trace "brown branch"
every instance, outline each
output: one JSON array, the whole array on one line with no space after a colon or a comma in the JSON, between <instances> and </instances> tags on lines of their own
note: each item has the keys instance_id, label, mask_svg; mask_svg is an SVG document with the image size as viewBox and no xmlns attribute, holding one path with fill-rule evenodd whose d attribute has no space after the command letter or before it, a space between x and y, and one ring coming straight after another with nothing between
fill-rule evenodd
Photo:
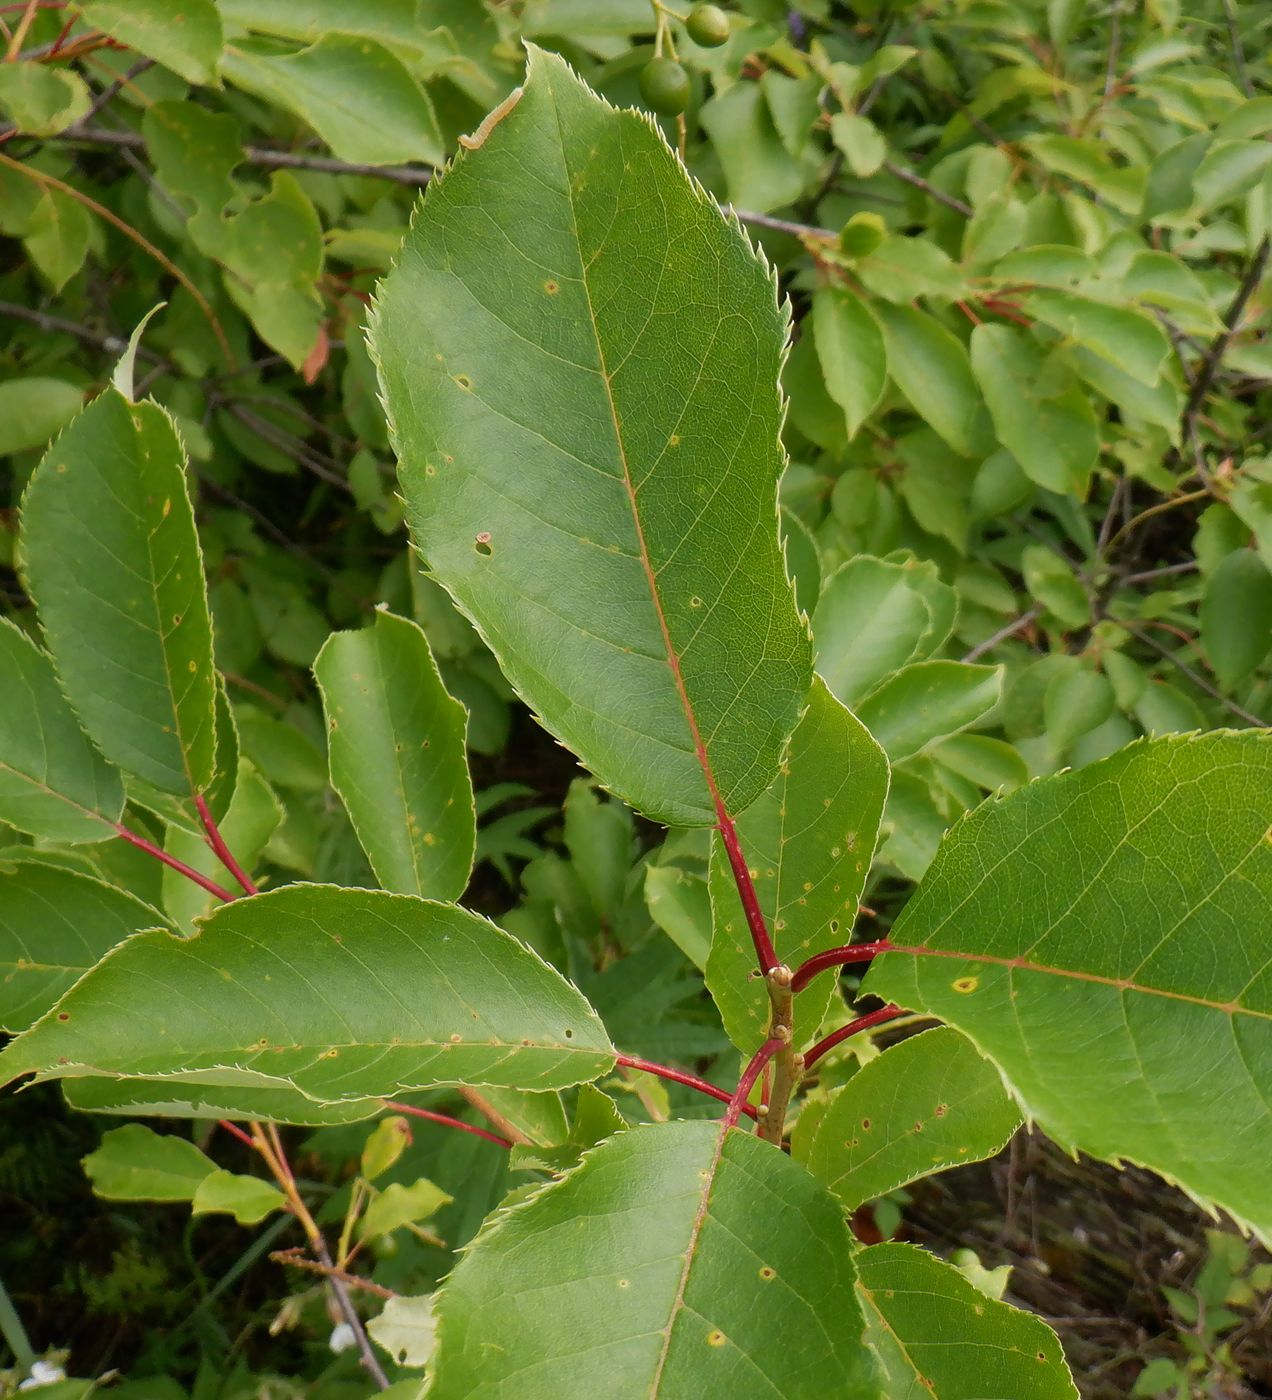
<instances>
[{"instance_id":1,"label":"brown branch","mask_svg":"<svg viewBox=\"0 0 1272 1400\"><path fill-rule=\"evenodd\" d=\"M1192 440L1196 433L1196 419L1224 355L1237 331L1239 323L1247 305L1262 279L1272 247L1269 237L1265 235L1251 258L1236 294L1224 317L1222 330L1215 336L1193 380L1182 416L1183 433L1186 440Z\"/></svg>"},{"instance_id":2,"label":"brown branch","mask_svg":"<svg viewBox=\"0 0 1272 1400\"><path fill-rule=\"evenodd\" d=\"M894 177L921 191L936 202L967 218L972 218L974 210L964 202L939 190L924 178L908 168L891 161L885 161L882 168Z\"/></svg>"},{"instance_id":3,"label":"brown branch","mask_svg":"<svg viewBox=\"0 0 1272 1400\"><path fill-rule=\"evenodd\" d=\"M0 315L27 322L48 333L60 332L72 335L87 343L96 345L112 354L122 354L128 345L128 340L108 332L95 330L83 324L15 303L0 300ZM138 358L174 369L164 357L150 350L144 344L137 347Z\"/></svg>"},{"instance_id":4,"label":"brown branch","mask_svg":"<svg viewBox=\"0 0 1272 1400\"><path fill-rule=\"evenodd\" d=\"M1215 700L1231 713L1257 728L1268 728L1268 722L1227 697L1173 652L1141 629L1123 620L1118 620L1118 625L1175 667L1198 688Z\"/></svg>"},{"instance_id":5,"label":"brown branch","mask_svg":"<svg viewBox=\"0 0 1272 1400\"><path fill-rule=\"evenodd\" d=\"M973 662L990 651L1001 642L1023 630L1041 614L1041 608L1035 606L1018 617L969 650L961 659L965 662Z\"/></svg>"},{"instance_id":6,"label":"brown branch","mask_svg":"<svg viewBox=\"0 0 1272 1400\"><path fill-rule=\"evenodd\" d=\"M329 1280L338 1280L351 1288L362 1290L387 1300L400 1296L396 1292L372 1281L338 1268L333 1264L329 1266L321 1262L304 1257L301 1246L273 1251L269 1255L271 1260L285 1265L321 1275Z\"/></svg>"},{"instance_id":7,"label":"brown branch","mask_svg":"<svg viewBox=\"0 0 1272 1400\"><path fill-rule=\"evenodd\" d=\"M431 167L424 165L378 165L367 163L348 162L327 156L286 151L267 147L246 146L243 155L243 163L265 169L298 169L327 173L377 178L412 187L420 187L427 184L433 172ZM118 131L103 127L79 123L43 140L89 145L145 150L146 143L142 134L132 131ZM0 126L0 139L17 131L15 125Z\"/></svg>"}]
</instances>

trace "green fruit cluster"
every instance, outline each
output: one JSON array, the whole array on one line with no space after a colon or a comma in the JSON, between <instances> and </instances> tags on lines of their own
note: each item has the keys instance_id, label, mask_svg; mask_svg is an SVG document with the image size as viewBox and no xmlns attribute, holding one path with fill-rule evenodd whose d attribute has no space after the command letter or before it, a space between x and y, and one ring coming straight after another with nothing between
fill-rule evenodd
<instances>
[{"instance_id":1,"label":"green fruit cluster","mask_svg":"<svg viewBox=\"0 0 1272 1400\"><path fill-rule=\"evenodd\" d=\"M683 66L673 58L654 56L642 69L639 80L641 93L647 105L659 115L673 117L685 112L691 93L689 77ZM699 3L686 18L686 31L693 42L702 47L719 47L728 41L731 32L728 16L719 6Z\"/></svg>"}]
</instances>

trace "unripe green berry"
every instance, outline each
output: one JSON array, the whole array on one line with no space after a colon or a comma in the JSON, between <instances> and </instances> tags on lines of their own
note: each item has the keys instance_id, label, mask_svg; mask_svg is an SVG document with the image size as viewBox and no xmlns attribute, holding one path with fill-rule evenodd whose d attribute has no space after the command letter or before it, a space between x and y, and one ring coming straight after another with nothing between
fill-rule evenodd
<instances>
[{"instance_id":1,"label":"unripe green berry","mask_svg":"<svg viewBox=\"0 0 1272 1400\"><path fill-rule=\"evenodd\" d=\"M730 36L730 26L727 14L718 6L711 4L698 4L690 13L686 22L686 29L691 39L697 44L704 47L718 47L726 43Z\"/></svg>"},{"instance_id":2,"label":"unripe green berry","mask_svg":"<svg viewBox=\"0 0 1272 1400\"><path fill-rule=\"evenodd\" d=\"M688 105L690 94L690 80L685 70L677 61L663 57L653 57L642 70L639 78L640 90L648 106L660 115L675 116L683 112Z\"/></svg>"}]
</instances>

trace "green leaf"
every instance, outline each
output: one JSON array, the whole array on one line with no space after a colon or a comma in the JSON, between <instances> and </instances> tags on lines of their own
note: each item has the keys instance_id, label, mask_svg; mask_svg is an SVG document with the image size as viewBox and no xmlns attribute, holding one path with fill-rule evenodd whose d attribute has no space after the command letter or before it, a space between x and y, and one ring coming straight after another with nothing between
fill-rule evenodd
<instances>
[{"instance_id":1,"label":"green leaf","mask_svg":"<svg viewBox=\"0 0 1272 1400\"><path fill-rule=\"evenodd\" d=\"M0 456L43 446L73 418L83 405L83 389L62 380L38 376L9 379L0 385Z\"/></svg>"},{"instance_id":2,"label":"green leaf","mask_svg":"<svg viewBox=\"0 0 1272 1400\"><path fill-rule=\"evenodd\" d=\"M369 1204L360 1223L360 1234L362 1238L376 1237L389 1234L404 1225L423 1222L454 1198L427 1179L422 1178L409 1185L393 1183L385 1187Z\"/></svg>"},{"instance_id":3,"label":"green leaf","mask_svg":"<svg viewBox=\"0 0 1272 1400\"><path fill-rule=\"evenodd\" d=\"M97 1196L116 1200L189 1201L204 1178L216 1170L215 1163L190 1141L173 1135L159 1134L141 1124L129 1124L104 1134L100 1147L81 1160Z\"/></svg>"},{"instance_id":4,"label":"green leaf","mask_svg":"<svg viewBox=\"0 0 1272 1400\"><path fill-rule=\"evenodd\" d=\"M1028 591L1066 630L1089 626L1091 619L1091 601L1084 586L1068 560L1044 544L1029 544L1022 551L1021 569Z\"/></svg>"},{"instance_id":5,"label":"green leaf","mask_svg":"<svg viewBox=\"0 0 1272 1400\"><path fill-rule=\"evenodd\" d=\"M875 124L865 117L852 113L840 112L831 117L830 131L833 142L846 159L850 170L860 178L868 178L876 173L884 162L887 152L886 141Z\"/></svg>"},{"instance_id":6,"label":"green leaf","mask_svg":"<svg viewBox=\"0 0 1272 1400\"><path fill-rule=\"evenodd\" d=\"M804 184L804 169L786 150L777 131L772 112L759 83L738 82L714 94L701 108L700 119L722 168L730 201L739 206L765 213L798 199Z\"/></svg>"},{"instance_id":7,"label":"green leaf","mask_svg":"<svg viewBox=\"0 0 1272 1400\"><path fill-rule=\"evenodd\" d=\"M187 1083L171 1080L85 1078L63 1080L63 1094L69 1106L80 1111L120 1115L174 1117L185 1119L263 1121L310 1126L347 1124L375 1117L384 1111L384 1101L378 1098L348 1100L337 1104L319 1104L291 1088L261 1088L252 1086Z\"/></svg>"},{"instance_id":8,"label":"green leaf","mask_svg":"<svg viewBox=\"0 0 1272 1400\"><path fill-rule=\"evenodd\" d=\"M313 285L321 272L323 256L321 223L313 204L298 181L286 171L274 172L269 193L251 203L227 225L225 244L217 251L227 270L226 288L266 342L298 369L314 345L322 314L322 303Z\"/></svg>"},{"instance_id":9,"label":"green leaf","mask_svg":"<svg viewBox=\"0 0 1272 1400\"><path fill-rule=\"evenodd\" d=\"M113 947L141 928L152 927L162 920L153 910L130 894L74 870L31 862L0 870L0 1029L16 1034L44 1014L73 984Z\"/></svg>"},{"instance_id":10,"label":"green leaf","mask_svg":"<svg viewBox=\"0 0 1272 1400\"><path fill-rule=\"evenodd\" d=\"M1027 137L1023 144L1046 169L1066 176L1087 185L1122 214L1137 216L1144 200L1145 171L1143 166L1114 166L1106 145L1092 138L1078 138L1051 133Z\"/></svg>"},{"instance_id":11,"label":"green leaf","mask_svg":"<svg viewBox=\"0 0 1272 1400\"><path fill-rule=\"evenodd\" d=\"M224 1213L232 1215L238 1224L247 1225L257 1224L268 1215L285 1207L285 1197L277 1187L259 1178L218 1169L206 1176L196 1187L191 1203L193 1214Z\"/></svg>"},{"instance_id":12,"label":"green leaf","mask_svg":"<svg viewBox=\"0 0 1272 1400\"><path fill-rule=\"evenodd\" d=\"M604 1139L626 1129L626 1123L612 1099L594 1085L580 1085L574 1117L567 1134L564 1130L553 1141L556 1145L545 1146L514 1144L510 1156L510 1169L543 1171L560 1175L578 1165L583 1153L595 1147Z\"/></svg>"},{"instance_id":13,"label":"green leaf","mask_svg":"<svg viewBox=\"0 0 1272 1400\"><path fill-rule=\"evenodd\" d=\"M339 159L354 163L383 164L414 160L439 165L445 158L445 148L429 95L397 56L372 38L329 34L296 53L280 54L273 48L240 39L227 48L221 71L227 80L275 105L291 111L308 123Z\"/></svg>"},{"instance_id":14,"label":"green leaf","mask_svg":"<svg viewBox=\"0 0 1272 1400\"><path fill-rule=\"evenodd\" d=\"M853 270L867 289L888 303L906 304L920 297L939 304L949 303L966 293L965 274L936 243L926 238L888 235L858 261Z\"/></svg>"},{"instance_id":15,"label":"green leaf","mask_svg":"<svg viewBox=\"0 0 1272 1400\"><path fill-rule=\"evenodd\" d=\"M158 931L136 935L107 956L62 999L57 1008L0 1053L0 1071L6 1080L31 1072L52 1078L88 1074L177 1079L209 1086L292 1087L318 1103L386 1096L451 1082L552 1090L592 1079L613 1067L613 1053L598 1019L579 993L533 953L487 921L456 907L375 891L294 885L222 906L189 941ZM139 984L153 990L145 1004L138 1000Z\"/></svg>"},{"instance_id":16,"label":"green leaf","mask_svg":"<svg viewBox=\"0 0 1272 1400\"><path fill-rule=\"evenodd\" d=\"M836 1202L797 1164L756 1137L709 1123L676 1122L631 1129L603 1143L570 1175L496 1218L469 1248L436 1298L438 1327L431 1396L443 1400L480 1394L516 1394L519 1400L574 1400L613 1392L620 1376L622 1393L652 1397L767 1395L790 1400L853 1400L877 1395L872 1359L862 1344L862 1315L854 1291L851 1241Z\"/></svg>"},{"instance_id":17,"label":"green leaf","mask_svg":"<svg viewBox=\"0 0 1272 1400\"><path fill-rule=\"evenodd\" d=\"M412 1135L409 1118L400 1115L393 1115L378 1122L366 1141L362 1150L360 1166L361 1175L370 1182L392 1167L411 1143Z\"/></svg>"},{"instance_id":18,"label":"green leaf","mask_svg":"<svg viewBox=\"0 0 1272 1400\"><path fill-rule=\"evenodd\" d=\"M222 25L214 0L80 0L84 16L90 25L110 35L127 47L159 62L194 84L215 84L222 47Z\"/></svg>"},{"instance_id":19,"label":"green leaf","mask_svg":"<svg viewBox=\"0 0 1272 1400\"><path fill-rule=\"evenodd\" d=\"M237 777L229 805L218 825L222 836L242 868L250 874L282 820L284 812L274 793L250 762L241 759L237 765ZM163 872L163 904L169 916L184 932L193 932L198 920L208 917L219 905L218 899L176 870L166 867ZM205 835L170 825L164 843L164 851L219 883L235 884L233 879L209 847Z\"/></svg>"},{"instance_id":20,"label":"green leaf","mask_svg":"<svg viewBox=\"0 0 1272 1400\"><path fill-rule=\"evenodd\" d=\"M564 838L573 868L598 919L609 920L621 904L635 852L634 848L631 815L621 804L601 799L587 780L577 779L571 784L564 803Z\"/></svg>"},{"instance_id":21,"label":"green leaf","mask_svg":"<svg viewBox=\"0 0 1272 1400\"><path fill-rule=\"evenodd\" d=\"M970 360L1000 440L1032 480L1050 490L1084 496L1099 454L1099 429L1090 400L1062 360L1049 356L1031 336L1007 325L982 324L973 329Z\"/></svg>"},{"instance_id":22,"label":"green leaf","mask_svg":"<svg viewBox=\"0 0 1272 1400\"><path fill-rule=\"evenodd\" d=\"M38 467L22 500L21 560L63 688L90 737L106 757L164 791L183 794L207 790L215 775L215 670L202 560L185 478L185 453L169 414L152 402L133 404L110 389L90 404L58 439Z\"/></svg>"},{"instance_id":23,"label":"green leaf","mask_svg":"<svg viewBox=\"0 0 1272 1400\"><path fill-rule=\"evenodd\" d=\"M909 306L894 306L882 302L874 308L884 330L890 374L917 414L927 422L952 450L963 456L975 455L974 426L981 400L965 348L934 316Z\"/></svg>"},{"instance_id":24,"label":"green leaf","mask_svg":"<svg viewBox=\"0 0 1272 1400\"><path fill-rule=\"evenodd\" d=\"M91 221L88 213L81 203L56 188L43 187L23 233L23 242L32 262L45 278L54 292L61 292L65 285L82 267L87 256L91 235ZM18 423L29 421L30 414L40 412L39 405L26 405L18 414ZM59 428L73 415L69 410L55 426ZM82 391L76 391L81 404L83 396ZM28 380L33 385L42 381Z\"/></svg>"},{"instance_id":25,"label":"green leaf","mask_svg":"<svg viewBox=\"0 0 1272 1400\"><path fill-rule=\"evenodd\" d=\"M1202 1202L1218 1204L1266 1239L1272 1238L1272 1199L1267 1191L1266 1144L1272 1121L1266 1086L1272 1073L1272 992L1265 926L1272 885L1272 844L1267 840L1272 738L1264 731L1142 741L1082 770L1032 783L1004 800L987 802L950 831L932 868L891 931L893 942L925 952L884 954L870 969L863 990L940 1017L963 1032L998 1065L1027 1114L1064 1148L1152 1167Z\"/></svg>"},{"instance_id":26,"label":"green leaf","mask_svg":"<svg viewBox=\"0 0 1272 1400\"><path fill-rule=\"evenodd\" d=\"M332 634L313 664L327 720L331 783L340 796L383 889L442 900L457 899L467 885L474 858L476 820L465 746L467 711L445 691L423 631L413 622L379 611L370 629Z\"/></svg>"},{"instance_id":27,"label":"green leaf","mask_svg":"<svg viewBox=\"0 0 1272 1400\"><path fill-rule=\"evenodd\" d=\"M1213 670L1225 689L1231 690L1254 671L1272 650L1272 575L1257 552L1243 547L1227 555L1207 578L1199 614L1202 643Z\"/></svg>"},{"instance_id":28,"label":"green leaf","mask_svg":"<svg viewBox=\"0 0 1272 1400\"><path fill-rule=\"evenodd\" d=\"M1203 211L1210 212L1244 195L1255 186L1272 159L1272 144L1264 140L1215 141L1199 163L1193 177L1193 189L1197 207Z\"/></svg>"},{"instance_id":29,"label":"green leaf","mask_svg":"<svg viewBox=\"0 0 1272 1400\"><path fill-rule=\"evenodd\" d=\"M882 751L861 723L815 678L804 718L797 727L775 783L738 819L738 833L779 961L793 968L815 953L848 941L875 847L888 787L888 767ZM763 1041L769 1002L764 983L748 976L756 964L746 919L723 845L716 836L709 872L714 931L705 978L732 1041L749 1054ZM816 1033L834 987L829 977L801 995L795 1004L795 1043L802 1046Z\"/></svg>"},{"instance_id":30,"label":"green leaf","mask_svg":"<svg viewBox=\"0 0 1272 1400\"><path fill-rule=\"evenodd\" d=\"M1080 665L1073 665L1059 671L1048 685L1045 693L1043 714L1047 734L1057 754L1064 754L1074 741L1103 723L1114 712L1115 702L1113 687L1107 678Z\"/></svg>"},{"instance_id":31,"label":"green leaf","mask_svg":"<svg viewBox=\"0 0 1272 1400\"><path fill-rule=\"evenodd\" d=\"M845 288L823 287L815 291L812 302L812 324L818 356L830 395L842 408L847 419L849 438L853 437L881 400L887 380L887 361L885 345L878 322L864 301Z\"/></svg>"},{"instance_id":32,"label":"green leaf","mask_svg":"<svg viewBox=\"0 0 1272 1400\"><path fill-rule=\"evenodd\" d=\"M1036 290L1021 294L1023 310L1146 386L1156 385L1171 351L1165 333L1154 319L1138 311L1066 292Z\"/></svg>"},{"instance_id":33,"label":"green leaf","mask_svg":"<svg viewBox=\"0 0 1272 1400\"><path fill-rule=\"evenodd\" d=\"M49 658L8 619L0 618L0 727L0 820L26 833L62 843L96 842L113 836L124 805L122 777L89 743L65 698Z\"/></svg>"},{"instance_id":34,"label":"green leaf","mask_svg":"<svg viewBox=\"0 0 1272 1400\"><path fill-rule=\"evenodd\" d=\"M1000 700L1003 668L941 659L911 664L886 681L858 706L857 714L894 764L920 751L930 743L956 733L979 721Z\"/></svg>"},{"instance_id":35,"label":"green leaf","mask_svg":"<svg viewBox=\"0 0 1272 1400\"><path fill-rule=\"evenodd\" d=\"M398 267L381 287L372 338L395 431L411 531L435 575L478 626L516 688L555 733L619 796L658 821L684 826L715 824L720 810L741 811L769 784L808 687L811 649L785 576L777 536L776 481L781 468L777 379L785 322L768 273L736 226L725 223L643 116L611 109L592 95L558 58L533 50L524 93L426 193Z\"/></svg>"},{"instance_id":36,"label":"green leaf","mask_svg":"<svg viewBox=\"0 0 1272 1400\"><path fill-rule=\"evenodd\" d=\"M882 1361L889 1400L1050 1400L1077 1400L1078 1393L1070 1376L1056 1334L1037 1317L987 1297L952 1266L914 1245L885 1243L858 1252L859 1292L865 1305L870 1339Z\"/></svg>"},{"instance_id":37,"label":"green leaf","mask_svg":"<svg viewBox=\"0 0 1272 1400\"><path fill-rule=\"evenodd\" d=\"M53 136L82 119L93 102L89 90L77 73L31 60L7 62L0 65L0 111L9 117L18 131L31 136Z\"/></svg>"},{"instance_id":38,"label":"green leaf","mask_svg":"<svg viewBox=\"0 0 1272 1400\"><path fill-rule=\"evenodd\" d=\"M934 1172L996 1155L1020 1125L1022 1117L1004 1087L999 1072L958 1032L942 1027L909 1038L863 1065L816 1118L811 1134L802 1134L798 1119L793 1146L794 1155L831 1190L849 1213L869 1201Z\"/></svg>"},{"instance_id":39,"label":"green leaf","mask_svg":"<svg viewBox=\"0 0 1272 1400\"><path fill-rule=\"evenodd\" d=\"M164 189L183 207L192 210L187 226L197 249L212 257L222 254L229 226L222 216L227 206L238 197L238 187L231 175L243 158L240 123L228 113L209 111L185 100L152 103L143 113L141 126L149 155Z\"/></svg>"},{"instance_id":40,"label":"green leaf","mask_svg":"<svg viewBox=\"0 0 1272 1400\"><path fill-rule=\"evenodd\" d=\"M125 348L112 373L112 386L126 399L131 401L135 398L134 379L137 353L146 328L151 319L166 306L167 302L159 302L146 313L133 329Z\"/></svg>"},{"instance_id":41,"label":"green leaf","mask_svg":"<svg viewBox=\"0 0 1272 1400\"><path fill-rule=\"evenodd\" d=\"M646 900L652 919L699 970L705 969L711 945L711 912L708 886L705 880L676 866L650 863L646 868L644 887Z\"/></svg>"},{"instance_id":42,"label":"green leaf","mask_svg":"<svg viewBox=\"0 0 1272 1400\"><path fill-rule=\"evenodd\" d=\"M858 555L828 579L813 616L817 670L839 701L853 707L892 674L911 662L926 659L946 641L955 620L956 600L953 590L939 580L934 568Z\"/></svg>"}]
</instances>

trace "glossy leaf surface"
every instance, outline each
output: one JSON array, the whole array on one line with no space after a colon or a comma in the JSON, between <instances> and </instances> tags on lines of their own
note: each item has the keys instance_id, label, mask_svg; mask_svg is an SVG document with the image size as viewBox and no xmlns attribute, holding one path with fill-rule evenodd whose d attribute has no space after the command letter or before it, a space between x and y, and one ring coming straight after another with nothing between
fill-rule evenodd
<instances>
[{"instance_id":1,"label":"glossy leaf surface","mask_svg":"<svg viewBox=\"0 0 1272 1400\"><path fill-rule=\"evenodd\" d=\"M859 1291L866 1306L868 1334L880 1357L886 1377L887 1400L1078 1400L1056 1334L1041 1319L984 1295L954 1267L914 1245L886 1243L858 1252Z\"/></svg>"},{"instance_id":2,"label":"glossy leaf surface","mask_svg":"<svg viewBox=\"0 0 1272 1400\"><path fill-rule=\"evenodd\" d=\"M1266 1144L1272 1128L1272 950L1266 921L1272 890L1272 842L1268 839L1272 777L1272 734L1250 731L1140 742L1082 770L1032 783L1011 796L983 805L949 832L930 871L892 929L893 942L927 952L886 954L872 966L866 991L939 1016L968 1036L1003 1072L1026 1114L1064 1147L1152 1167L1202 1201L1220 1205L1266 1238L1272 1238L1272 1196L1267 1187Z\"/></svg>"},{"instance_id":3,"label":"glossy leaf surface","mask_svg":"<svg viewBox=\"0 0 1272 1400\"><path fill-rule=\"evenodd\" d=\"M437 1298L438 1333L432 1393L438 1400L515 1392L520 1400L584 1400L602 1394L656 1397L757 1395L813 1400L876 1397L871 1358L862 1345L862 1315L856 1299L850 1239L836 1203L803 1169L768 1144L742 1131L721 1136L718 1124L679 1122L630 1129L601 1144L570 1176L496 1218L462 1259Z\"/></svg>"},{"instance_id":4,"label":"glossy leaf surface","mask_svg":"<svg viewBox=\"0 0 1272 1400\"><path fill-rule=\"evenodd\" d=\"M162 917L134 896L82 873L51 865L32 862L0 869L0 1029L13 1033L23 1030L45 1012L108 951L137 930L157 926Z\"/></svg>"},{"instance_id":5,"label":"glossy leaf surface","mask_svg":"<svg viewBox=\"0 0 1272 1400\"><path fill-rule=\"evenodd\" d=\"M582 1082L610 1069L614 1059L602 1027L580 994L531 952L488 922L459 908L373 891L294 885L222 906L190 941L159 932L136 935L101 962L53 1011L0 1055L0 1070L7 1080L34 1070L46 1078L86 1074L184 1078L192 1082L295 1089L318 1102L338 1102L457 1082L546 1090Z\"/></svg>"},{"instance_id":6,"label":"glossy leaf surface","mask_svg":"<svg viewBox=\"0 0 1272 1400\"><path fill-rule=\"evenodd\" d=\"M203 792L215 773L215 679L211 630L201 556L185 479L185 453L170 416L154 402L131 403L112 388L89 405L58 438L38 468L22 500L21 562L64 690L90 737L107 758L162 790L175 793Z\"/></svg>"},{"instance_id":7,"label":"glossy leaf surface","mask_svg":"<svg viewBox=\"0 0 1272 1400\"><path fill-rule=\"evenodd\" d=\"M15 624L0 618L0 737L0 820L28 834L66 843L96 842L111 835L124 807L122 776L89 743L64 696L49 658Z\"/></svg>"},{"instance_id":8,"label":"glossy leaf surface","mask_svg":"<svg viewBox=\"0 0 1272 1400\"><path fill-rule=\"evenodd\" d=\"M684 171L649 120L600 102L557 57L532 51L525 92L491 119L442 179L431 182L396 269L381 287L373 342L396 435L409 523L430 568L482 631L512 682L550 728L618 795L654 818L678 825L710 825L718 806L740 811L769 785L808 688L811 649L786 580L777 537L776 482L780 470L778 372L786 327L768 270Z\"/></svg>"},{"instance_id":9,"label":"glossy leaf surface","mask_svg":"<svg viewBox=\"0 0 1272 1400\"><path fill-rule=\"evenodd\" d=\"M469 881L475 844L475 811L465 748L466 711L444 688L424 634L415 623L380 611L370 629L333 634L314 663L327 721L332 783L343 800L382 887L395 892L442 900L458 898Z\"/></svg>"},{"instance_id":10,"label":"glossy leaf surface","mask_svg":"<svg viewBox=\"0 0 1272 1400\"><path fill-rule=\"evenodd\" d=\"M938 1170L989 1157L1001 1149L1020 1124L1022 1117L1003 1085L998 1071L958 1032L942 1027L911 1037L864 1064L816 1118L812 1136L805 1142L796 1123L795 1154L840 1200L850 1213L867 1201Z\"/></svg>"}]
</instances>

